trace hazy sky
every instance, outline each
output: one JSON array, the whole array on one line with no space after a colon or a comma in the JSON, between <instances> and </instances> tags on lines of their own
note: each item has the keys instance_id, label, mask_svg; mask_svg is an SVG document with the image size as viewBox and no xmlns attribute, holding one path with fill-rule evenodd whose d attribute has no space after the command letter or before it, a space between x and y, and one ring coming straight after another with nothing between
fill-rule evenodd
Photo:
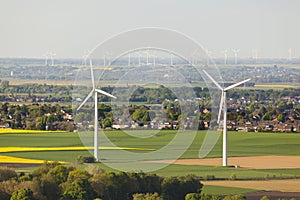
<instances>
[{"instance_id":1,"label":"hazy sky","mask_svg":"<svg viewBox=\"0 0 300 200\"><path fill-rule=\"evenodd\" d=\"M294 0L164 0L46 0L0 0L0 57L40 57L48 51L56 52L56 57L81 58L85 50L91 49L104 40L120 32L140 27L159 27L173 29L189 35L204 46L217 52L224 49L240 48L240 56L252 56L252 49L258 49L260 57L288 57L288 48L292 48L293 57L300 57L300 0ZM229 56L233 56L231 51Z\"/></svg>"}]
</instances>

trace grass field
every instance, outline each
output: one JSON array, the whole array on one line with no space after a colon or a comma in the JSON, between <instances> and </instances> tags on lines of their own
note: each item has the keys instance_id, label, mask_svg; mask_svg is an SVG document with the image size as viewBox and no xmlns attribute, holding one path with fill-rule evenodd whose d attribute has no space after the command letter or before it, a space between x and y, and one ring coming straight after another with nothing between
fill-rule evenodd
<instances>
[{"instance_id":1,"label":"grass field","mask_svg":"<svg viewBox=\"0 0 300 200\"><path fill-rule=\"evenodd\" d=\"M229 132L228 138L229 142L229 156L248 156L271 155L285 155L287 156L300 155L300 134L284 134L262 133L245 133ZM233 174L238 178L244 179L249 178L295 177L300 175L300 169L248 169L242 168L238 169L230 168L206 166L197 166L193 165L189 166L173 164L154 172L161 175L168 176L191 174L195 174L205 178L212 175L218 178L230 178ZM33 133L29 134L19 133L0 134L0 147L76 147L81 147L82 143L77 133L55 132L51 133L44 132L40 133ZM110 139L114 143L121 147L138 148L149 148L158 149L169 143L173 139L176 132L172 131L162 131L152 137L146 138L132 137L120 131L109 131L105 133ZM60 150L46 151L2 152L1 155L6 156L10 156L33 159L53 160L69 162L75 162L78 155L91 155L87 150L67 151ZM199 150L205 135L205 131L199 131L196 136L192 144L187 151L183 154L181 158L198 158ZM207 157L221 157L221 137L211 152ZM108 171L113 170L100 163L99 165ZM100 141L100 145L104 146Z\"/></svg>"},{"instance_id":2,"label":"grass field","mask_svg":"<svg viewBox=\"0 0 300 200\"><path fill-rule=\"evenodd\" d=\"M244 188L228 187L220 186L204 185L202 189L203 192L207 194L216 195L227 195L242 194L247 193L257 192L261 191L259 190Z\"/></svg>"},{"instance_id":3,"label":"grass field","mask_svg":"<svg viewBox=\"0 0 300 200\"><path fill-rule=\"evenodd\" d=\"M85 165L76 164L76 160L79 155L87 156L91 155L89 151L81 149L83 146L78 133L60 132L40 132L30 131L26 133L22 131L3 131L0 135L0 158L11 160L10 156L22 159L31 159L38 160L32 162L40 163L44 160L68 162L82 169L87 167ZM229 156L254 156L269 155L300 156L300 134L285 134L263 133L245 133L229 132L228 136L229 150L228 152ZM237 179L258 179L299 178L300 172L300 165L298 169L256 169L220 167L212 166L186 165L179 165L171 164L154 172L152 172L162 176L174 176L192 174L198 175L204 179L229 179L234 176ZM143 135L148 136L152 134L147 131L130 132L131 136L138 133L139 137L133 137L128 135L121 131L107 131L105 133L110 140L120 147L160 149L171 141L175 137L176 131L161 131L151 137L142 138ZM233 194L248 193L259 191L259 187L250 189L245 186L237 187L228 185L205 185L203 191L208 194L227 195ZM199 151L206 133L205 131L198 131L191 145L181 158L198 158ZM222 142L220 137L216 145L208 155L208 157L221 157L222 153ZM107 171L117 171L110 168L102 162L95 164ZM100 140L100 156L102 151L116 151L111 149L103 149L106 145L102 143L101 137ZM23 166L21 169L33 169L31 165L29 168ZM22 160L25 162L30 162L30 160ZM152 163L153 166L158 163ZM48 151L50 147L52 151ZM136 165L140 164L137 161Z\"/></svg>"}]
</instances>

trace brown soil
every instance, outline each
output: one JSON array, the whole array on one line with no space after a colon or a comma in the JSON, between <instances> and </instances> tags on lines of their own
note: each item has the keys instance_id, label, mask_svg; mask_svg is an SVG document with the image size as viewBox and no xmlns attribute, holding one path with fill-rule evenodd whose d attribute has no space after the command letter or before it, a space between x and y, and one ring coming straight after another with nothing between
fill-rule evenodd
<instances>
[{"instance_id":1,"label":"brown soil","mask_svg":"<svg viewBox=\"0 0 300 200\"><path fill-rule=\"evenodd\" d=\"M222 186L231 187L246 188L262 190L270 191L291 192L299 192L300 195L300 180L298 179L290 179L288 180L268 180L248 181L200 181L205 185L211 185Z\"/></svg>"},{"instance_id":2,"label":"brown soil","mask_svg":"<svg viewBox=\"0 0 300 200\"><path fill-rule=\"evenodd\" d=\"M290 168L300 168L300 156L253 156L249 157L229 157L228 160L228 165L231 166L239 166L243 168L262 169L269 169ZM177 164L186 165L193 165L214 166L221 166L222 164L222 158L205 158L203 159L183 159L177 160L174 162L168 160L152 161L155 162L160 162Z\"/></svg>"},{"instance_id":3,"label":"brown soil","mask_svg":"<svg viewBox=\"0 0 300 200\"><path fill-rule=\"evenodd\" d=\"M260 200L262 196L267 196L272 200L276 200L284 198L287 199L293 198L300 199L300 192L288 192L270 191L264 191L266 192L261 192L251 193L245 194L247 200Z\"/></svg>"},{"instance_id":4,"label":"brown soil","mask_svg":"<svg viewBox=\"0 0 300 200\"><path fill-rule=\"evenodd\" d=\"M37 167L42 165L40 164L34 164L18 163L0 163L0 167L1 166L12 168L20 168L33 167Z\"/></svg>"}]
</instances>

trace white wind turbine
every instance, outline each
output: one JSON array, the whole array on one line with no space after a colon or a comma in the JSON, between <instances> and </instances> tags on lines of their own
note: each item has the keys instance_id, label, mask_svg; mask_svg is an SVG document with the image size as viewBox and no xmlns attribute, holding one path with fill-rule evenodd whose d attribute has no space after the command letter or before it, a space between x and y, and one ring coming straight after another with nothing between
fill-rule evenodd
<instances>
[{"instance_id":1,"label":"white wind turbine","mask_svg":"<svg viewBox=\"0 0 300 200\"><path fill-rule=\"evenodd\" d=\"M48 53L47 53L43 55L45 59L45 66L49 65L48 64Z\"/></svg>"},{"instance_id":2,"label":"white wind turbine","mask_svg":"<svg viewBox=\"0 0 300 200\"><path fill-rule=\"evenodd\" d=\"M223 88L207 73L204 69L203 71L210 80L222 91L221 97L220 106L218 117L218 123L220 123L220 119L222 110L223 107L223 152L222 159L223 157L222 164L223 166L227 166L228 165L227 156L227 108L226 95L227 91L242 84L251 80L252 79L247 79L237 83L231 85L225 88Z\"/></svg>"},{"instance_id":3,"label":"white wind turbine","mask_svg":"<svg viewBox=\"0 0 300 200\"><path fill-rule=\"evenodd\" d=\"M89 57L90 53L91 52L87 50L86 52L85 50L83 57L82 55L84 67L85 66L87 65L87 60Z\"/></svg>"},{"instance_id":4,"label":"white wind turbine","mask_svg":"<svg viewBox=\"0 0 300 200\"><path fill-rule=\"evenodd\" d=\"M54 56L56 56L56 54L52 52L49 53L51 61L51 66L54 66Z\"/></svg>"},{"instance_id":5,"label":"white wind turbine","mask_svg":"<svg viewBox=\"0 0 300 200\"><path fill-rule=\"evenodd\" d=\"M288 60L291 61L292 59L292 48L289 48L288 51Z\"/></svg>"},{"instance_id":6,"label":"white wind turbine","mask_svg":"<svg viewBox=\"0 0 300 200\"><path fill-rule=\"evenodd\" d=\"M91 59L89 60L91 73L92 85L92 89L91 91L77 109L77 111L80 110L83 105L94 95L94 102L95 106L94 117L94 156L97 161L99 161L98 152L98 93L99 93L112 98L116 98L116 97L100 89L96 89L95 86L95 81L94 76L92 63Z\"/></svg>"},{"instance_id":7,"label":"white wind turbine","mask_svg":"<svg viewBox=\"0 0 300 200\"><path fill-rule=\"evenodd\" d=\"M233 52L235 57L235 64L237 64L238 56L239 51L240 53L240 49L232 49Z\"/></svg>"},{"instance_id":8,"label":"white wind turbine","mask_svg":"<svg viewBox=\"0 0 300 200\"><path fill-rule=\"evenodd\" d=\"M149 55L149 50L148 48L145 52L146 56L146 65L150 64L149 63L149 57L150 53Z\"/></svg>"},{"instance_id":9,"label":"white wind turbine","mask_svg":"<svg viewBox=\"0 0 300 200\"><path fill-rule=\"evenodd\" d=\"M170 66L173 66L173 55L170 51Z\"/></svg>"},{"instance_id":10,"label":"white wind turbine","mask_svg":"<svg viewBox=\"0 0 300 200\"><path fill-rule=\"evenodd\" d=\"M131 54L128 54L128 66L132 65L131 64Z\"/></svg>"},{"instance_id":11,"label":"white wind turbine","mask_svg":"<svg viewBox=\"0 0 300 200\"><path fill-rule=\"evenodd\" d=\"M212 51L208 50L210 49L205 49L206 54L207 58L206 64L209 65L210 63L210 58L212 55Z\"/></svg>"},{"instance_id":12,"label":"white wind turbine","mask_svg":"<svg viewBox=\"0 0 300 200\"><path fill-rule=\"evenodd\" d=\"M226 49L223 51L220 52L224 54L224 64L226 65L227 64L228 54L227 56L228 50Z\"/></svg>"}]
</instances>

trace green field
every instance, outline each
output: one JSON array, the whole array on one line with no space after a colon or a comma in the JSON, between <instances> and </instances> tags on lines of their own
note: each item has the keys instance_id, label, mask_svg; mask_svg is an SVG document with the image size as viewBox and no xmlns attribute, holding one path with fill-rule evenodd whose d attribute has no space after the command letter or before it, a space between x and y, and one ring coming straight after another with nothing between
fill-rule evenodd
<instances>
[{"instance_id":1,"label":"green field","mask_svg":"<svg viewBox=\"0 0 300 200\"><path fill-rule=\"evenodd\" d=\"M216 186L212 186L206 185L208 186L203 186L202 190L205 194L218 195L227 195L242 194L246 193L259 192L259 190L255 190L246 188L236 188L230 187Z\"/></svg>"},{"instance_id":2,"label":"green field","mask_svg":"<svg viewBox=\"0 0 300 200\"><path fill-rule=\"evenodd\" d=\"M267 155L288 155L293 156L300 155L300 134L285 134L263 133L245 133L229 132L228 136L229 148L229 156L244 156ZM230 178L234 173L238 179L254 178L258 178L262 179L268 177L274 178L283 177L294 177L300 175L300 169L246 169L240 168L238 169L222 167L202 166L195 166L173 165L173 164L153 172L165 176L169 176L191 174L196 174L204 179L212 175L217 178ZM0 147L5 147L9 146L14 147L59 147L82 146L82 143L77 133L47 133L15 134L0 134ZM137 147L158 149L169 143L174 137L176 131L162 131L152 137L147 138L133 137L129 136L121 131L108 131L106 134L112 142L122 147ZM88 151L53 151L49 152L22 152L0 153L3 155L26 158L65 161L75 163L78 155L90 155ZM198 158L198 153L206 132L204 131L199 131L196 136L192 144L187 151L183 154L181 158ZM208 156L209 157L221 157L221 137ZM113 170L101 163L97 163L107 171ZM147 132L140 131L142 134Z\"/></svg>"}]
</instances>

